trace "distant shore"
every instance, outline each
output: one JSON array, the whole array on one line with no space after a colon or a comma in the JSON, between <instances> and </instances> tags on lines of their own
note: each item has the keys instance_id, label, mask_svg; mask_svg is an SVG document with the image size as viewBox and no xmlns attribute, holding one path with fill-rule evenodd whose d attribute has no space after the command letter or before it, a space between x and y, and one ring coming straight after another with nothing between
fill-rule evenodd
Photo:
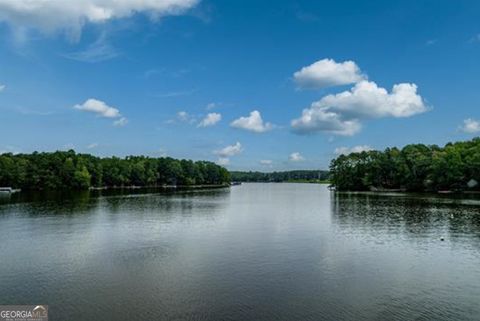
<instances>
[{"instance_id":1,"label":"distant shore","mask_svg":"<svg viewBox=\"0 0 480 321\"><path fill-rule=\"evenodd\" d=\"M239 181L237 182L242 184L245 183L272 183L283 184L287 183L298 184L330 184L330 182L326 180L288 180L284 181Z\"/></svg>"},{"instance_id":2,"label":"distant shore","mask_svg":"<svg viewBox=\"0 0 480 321\"><path fill-rule=\"evenodd\" d=\"M480 191L416 191L400 190L394 189L396 190L383 190L357 191L351 190L353 191L343 190L332 190L337 193L352 194L365 194L376 195L389 194L396 195L394 194L400 195L404 194L406 195L415 194L419 194L442 195L451 195L480 194Z\"/></svg>"},{"instance_id":3,"label":"distant shore","mask_svg":"<svg viewBox=\"0 0 480 321\"><path fill-rule=\"evenodd\" d=\"M230 184L213 184L211 185L205 184L201 185L174 185L140 186L110 186L94 187L90 187L89 190L126 190L147 189L196 189L219 188L223 188L230 187Z\"/></svg>"}]
</instances>

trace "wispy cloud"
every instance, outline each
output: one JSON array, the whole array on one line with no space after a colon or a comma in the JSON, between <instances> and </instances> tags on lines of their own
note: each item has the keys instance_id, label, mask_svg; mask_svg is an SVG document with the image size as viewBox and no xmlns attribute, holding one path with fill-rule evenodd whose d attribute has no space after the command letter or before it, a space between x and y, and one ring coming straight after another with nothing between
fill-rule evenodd
<instances>
[{"instance_id":1,"label":"wispy cloud","mask_svg":"<svg viewBox=\"0 0 480 321\"><path fill-rule=\"evenodd\" d=\"M105 32L103 32L96 41L90 44L86 49L81 51L65 54L61 55L66 58L78 61L92 63L96 63L104 61L113 59L119 56L120 54L117 49L112 46L107 39L107 36Z\"/></svg>"},{"instance_id":2,"label":"wispy cloud","mask_svg":"<svg viewBox=\"0 0 480 321\"><path fill-rule=\"evenodd\" d=\"M148 79L156 75L162 74L164 70L162 69L153 68L146 70L143 74L144 78Z\"/></svg>"},{"instance_id":3,"label":"wispy cloud","mask_svg":"<svg viewBox=\"0 0 480 321\"><path fill-rule=\"evenodd\" d=\"M176 78L180 78L184 76L189 73L190 73L190 69L184 68L180 69L179 69L172 72L172 77Z\"/></svg>"},{"instance_id":4,"label":"wispy cloud","mask_svg":"<svg viewBox=\"0 0 480 321\"><path fill-rule=\"evenodd\" d=\"M177 119L182 122L186 123L190 123L191 124L195 122L196 122L197 118L195 116L191 115L185 111L179 111L177 114Z\"/></svg>"},{"instance_id":5,"label":"wispy cloud","mask_svg":"<svg viewBox=\"0 0 480 321\"><path fill-rule=\"evenodd\" d=\"M463 120L463 125L459 127L460 130L466 133L480 133L480 121L470 118Z\"/></svg>"},{"instance_id":6,"label":"wispy cloud","mask_svg":"<svg viewBox=\"0 0 480 321\"><path fill-rule=\"evenodd\" d=\"M270 167L272 166L273 162L272 160L261 160L258 162L262 165Z\"/></svg>"},{"instance_id":7,"label":"wispy cloud","mask_svg":"<svg viewBox=\"0 0 480 321\"><path fill-rule=\"evenodd\" d=\"M300 162L305 160L305 158L298 152L294 152L289 155L289 161L294 162Z\"/></svg>"},{"instance_id":8,"label":"wispy cloud","mask_svg":"<svg viewBox=\"0 0 480 321\"><path fill-rule=\"evenodd\" d=\"M48 116L54 114L54 112L48 111L41 111L28 108L24 107L17 107L16 109L20 114L24 115L43 116Z\"/></svg>"},{"instance_id":9,"label":"wispy cloud","mask_svg":"<svg viewBox=\"0 0 480 321\"><path fill-rule=\"evenodd\" d=\"M475 43L480 42L480 33L478 34L477 34L470 38L469 41L471 43Z\"/></svg>"},{"instance_id":10,"label":"wispy cloud","mask_svg":"<svg viewBox=\"0 0 480 321\"><path fill-rule=\"evenodd\" d=\"M183 77L192 71L188 68L182 68L174 70L168 69L169 68L165 68L161 67L163 68L151 68L147 70L143 73L144 78L148 79L149 78L160 75L171 78L179 78Z\"/></svg>"},{"instance_id":11,"label":"wispy cloud","mask_svg":"<svg viewBox=\"0 0 480 321\"><path fill-rule=\"evenodd\" d=\"M205 106L205 110L209 111L211 110L223 108L228 107L233 107L234 105L233 103L219 102L210 102Z\"/></svg>"},{"instance_id":12,"label":"wispy cloud","mask_svg":"<svg viewBox=\"0 0 480 321\"><path fill-rule=\"evenodd\" d=\"M221 157L230 157L239 154L243 151L243 148L240 142L236 142L234 145L230 145L223 148L219 150L213 152Z\"/></svg>"},{"instance_id":13,"label":"wispy cloud","mask_svg":"<svg viewBox=\"0 0 480 321\"><path fill-rule=\"evenodd\" d=\"M221 114L217 113L209 113L202 119L198 125L198 127L207 127L212 126L216 124L221 121L222 117Z\"/></svg>"},{"instance_id":14,"label":"wispy cloud","mask_svg":"<svg viewBox=\"0 0 480 321\"><path fill-rule=\"evenodd\" d=\"M97 143L92 143L88 145L87 144L87 149L94 149L98 147L100 145Z\"/></svg>"},{"instance_id":15,"label":"wispy cloud","mask_svg":"<svg viewBox=\"0 0 480 321\"><path fill-rule=\"evenodd\" d=\"M167 120L166 122L167 124L171 124L184 123L193 124L197 122L197 117L194 116L185 111L179 111L175 116L175 118Z\"/></svg>"},{"instance_id":16,"label":"wispy cloud","mask_svg":"<svg viewBox=\"0 0 480 321\"><path fill-rule=\"evenodd\" d=\"M190 89L192 90L178 91L173 91L169 92L159 93L152 94L152 96L159 98L168 98L184 96L188 96L193 94L198 90L196 89Z\"/></svg>"},{"instance_id":17,"label":"wispy cloud","mask_svg":"<svg viewBox=\"0 0 480 321\"><path fill-rule=\"evenodd\" d=\"M216 103L211 102L213 103L208 103L206 107L205 108L207 111L210 110L214 109L218 107L218 104Z\"/></svg>"},{"instance_id":18,"label":"wispy cloud","mask_svg":"<svg viewBox=\"0 0 480 321\"><path fill-rule=\"evenodd\" d=\"M219 156L218 161L217 159L217 164L222 165L228 165L230 161L230 157L232 157L239 154L243 151L243 147L240 142L236 142L234 145L230 145L223 148L219 150L215 150L214 153L215 154Z\"/></svg>"},{"instance_id":19,"label":"wispy cloud","mask_svg":"<svg viewBox=\"0 0 480 321\"><path fill-rule=\"evenodd\" d=\"M128 124L128 119L124 117L122 117L117 120L113 122L113 125L117 127L122 127Z\"/></svg>"},{"instance_id":20,"label":"wispy cloud","mask_svg":"<svg viewBox=\"0 0 480 321\"><path fill-rule=\"evenodd\" d=\"M295 17L299 20L303 22L316 22L320 20L319 16L311 12L306 11L299 8L298 7L295 11Z\"/></svg>"}]
</instances>

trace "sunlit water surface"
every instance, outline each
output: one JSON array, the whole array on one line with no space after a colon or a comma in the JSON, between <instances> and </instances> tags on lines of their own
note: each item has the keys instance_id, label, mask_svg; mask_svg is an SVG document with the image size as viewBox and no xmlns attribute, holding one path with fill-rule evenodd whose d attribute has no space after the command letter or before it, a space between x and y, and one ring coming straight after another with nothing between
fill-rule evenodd
<instances>
[{"instance_id":1,"label":"sunlit water surface","mask_svg":"<svg viewBox=\"0 0 480 321\"><path fill-rule=\"evenodd\" d=\"M244 184L227 189L158 193L138 191L134 194L91 195L86 193L53 197L16 195L0 201L0 304L49 304L51 320L369 320L480 320L480 199L414 195L334 194L323 185L307 184Z\"/></svg>"}]
</instances>

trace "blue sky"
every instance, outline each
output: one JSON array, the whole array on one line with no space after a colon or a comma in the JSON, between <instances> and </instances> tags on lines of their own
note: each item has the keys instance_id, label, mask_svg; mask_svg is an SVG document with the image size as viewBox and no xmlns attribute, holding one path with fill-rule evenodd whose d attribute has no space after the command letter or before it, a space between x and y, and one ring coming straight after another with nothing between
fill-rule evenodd
<instances>
[{"instance_id":1,"label":"blue sky","mask_svg":"<svg viewBox=\"0 0 480 321\"><path fill-rule=\"evenodd\" d=\"M480 3L476 1L302 1L126 0L118 2L107 0L50 1L0 0L0 152L52 151L73 148L77 151L103 156L140 154L217 161L231 169L274 170L312 168L327 168L331 159L340 153L371 148L376 149L413 143L440 144L474 137L480 133L480 58Z\"/></svg>"}]
</instances>

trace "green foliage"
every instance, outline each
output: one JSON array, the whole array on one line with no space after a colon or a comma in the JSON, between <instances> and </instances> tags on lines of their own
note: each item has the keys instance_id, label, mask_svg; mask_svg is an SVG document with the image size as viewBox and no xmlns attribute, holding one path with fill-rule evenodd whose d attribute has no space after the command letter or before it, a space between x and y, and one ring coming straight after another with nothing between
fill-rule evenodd
<instances>
[{"instance_id":1,"label":"green foliage","mask_svg":"<svg viewBox=\"0 0 480 321\"><path fill-rule=\"evenodd\" d=\"M394 148L387 148L384 152L372 151L342 155L332 161L330 166L331 182L338 190L369 190L373 188L388 189L400 189L411 191L463 190L468 188L467 183L472 180L480 183L480 138L476 138L470 141L451 143L442 148L435 145L428 146L420 144L408 145L401 150ZM480 186L476 185L473 189L478 190Z\"/></svg>"},{"instance_id":2,"label":"green foliage","mask_svg":"<svg viewBox=\"0 0 480 321\"><path fill-rule=\"evenodd\" d=\"M178 160L171 158L154 158L139 156L130 156L123 159L117 157L101 158L86 154L77 154L72 150L65 152L22 154L14 155L10 153L0 155L0 186L7 186L16 188L49 190L58 189L86 189L90 187L117 186L115 187L130 186L197 185L218 185L230 183L230 175L226 169L210 162L200 161L194 162L190 160Z\"/></svg>"},{"instance_id":3,"label":"green foliage","mask_svg":"<svg viewBox=\"0 0 480 321\"><path fill-rule=\"evenodd\" d=\"M258 172L248 172L234 171L230 172L232 181L247 182L319 182L327 180L329 177L329 171L313 170L293 170L295 171L273 172L268 173Z\"/></svg>"},{"instance_id":4,"label":"green foliage","mask_svg":"<svg viewBox=\"0 0 480 321\"><path fill-rule=\"evenodd\" d=\"M82 167L74 171L73 179L71 183L73 188L80 189L85 189L90 187L91 181L91 176L86 167L82 165Z\"/></svg>"}]
</instances>

